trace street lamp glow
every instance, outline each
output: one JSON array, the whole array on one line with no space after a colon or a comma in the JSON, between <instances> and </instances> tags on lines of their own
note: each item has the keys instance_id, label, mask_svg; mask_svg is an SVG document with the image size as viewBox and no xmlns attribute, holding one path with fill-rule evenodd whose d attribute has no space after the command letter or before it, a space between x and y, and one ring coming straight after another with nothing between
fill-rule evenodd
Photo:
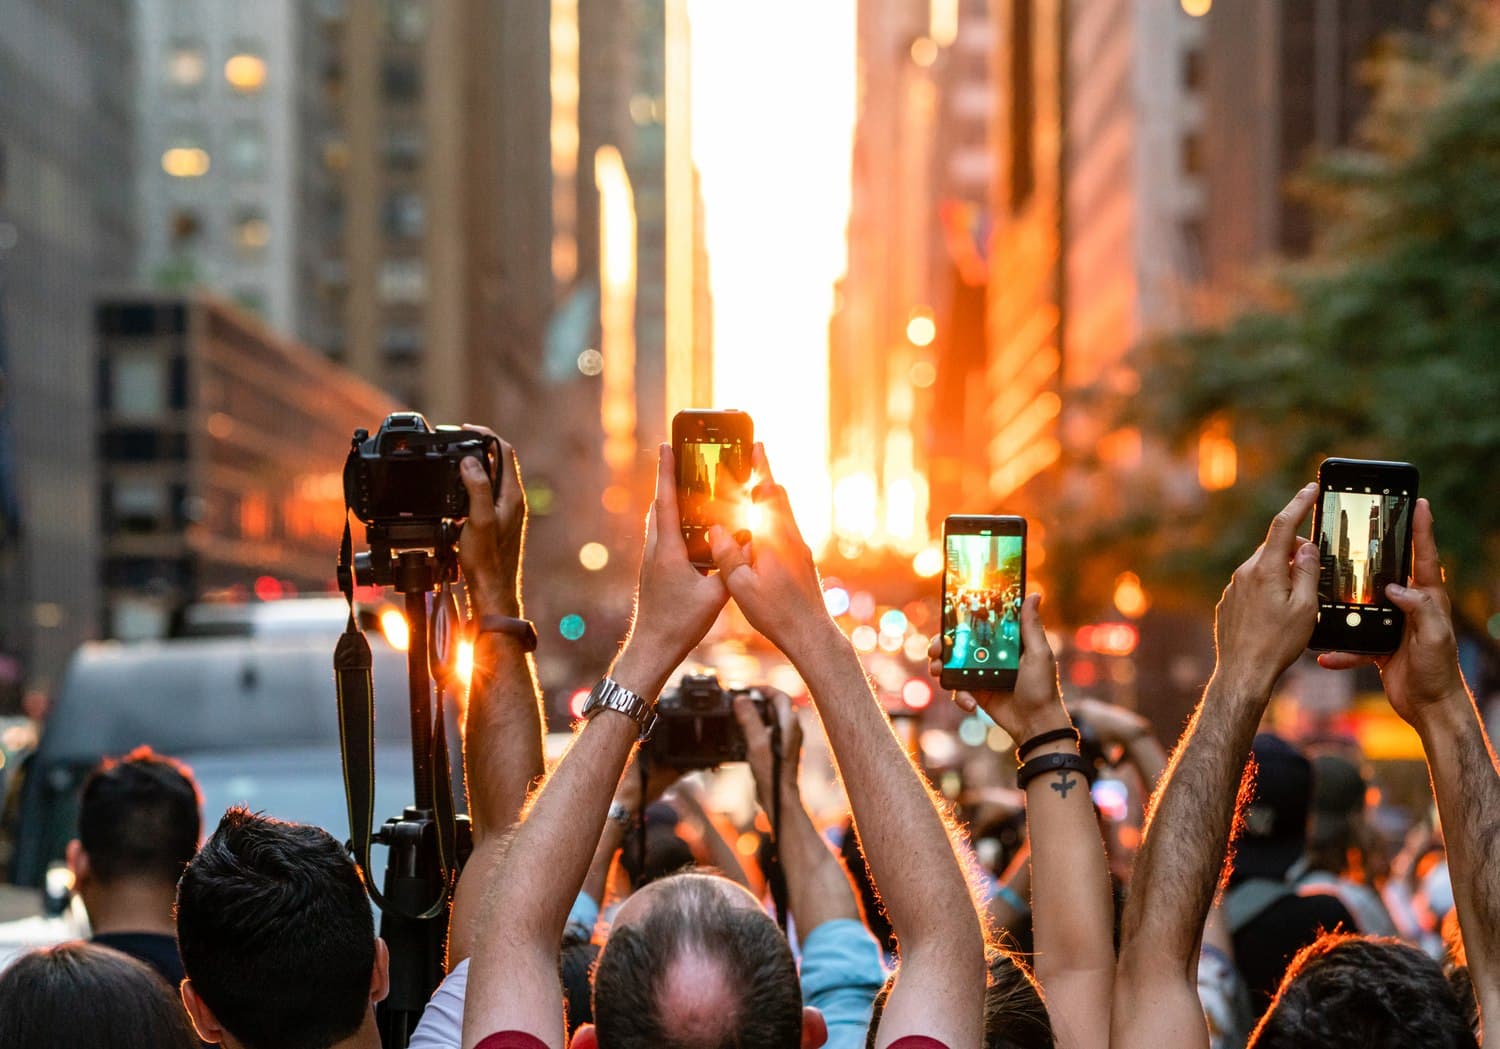
<instances>
[{"instance_id":1,"label":"street lamp glow","mask_svg":"<svg viewBox=\"0 0 1500 1049\"><path fill-rule=\"evenodd\" d=\"M184 178L200 177L209 171L212 162L207 151L198 147L174 147L166 150L162 155L161 164L164 172L170 176Z\"/></svg>"},{"instance_id":2,"label":"street lamp glow","mask_svg":"<svg viewBox=\"0 0 1500 1049\"><path fill-rule=\"evenodd\" d=\"M599 571L607 565L609 560L609 550L601 543L592 540L581 547L579 553L579 561L584 568L590 571Z\"/></svg>"},{"instance_id":3,"label":"street lamp glow","mask_svg":"<svg viewBox=\"0 0 1500 1049\"><path fill-rule=\"evenodd\" d=\"M267 69L265 60L257 55L241 53L233 56L227 60L224 70L226 81L236 90L242 93L251 93L261 89L266 81Z\"/></svg>"},{"instance_id":4,"label":"street lamp glow","mask_svg":"<svg viewBox=\"0 0 1500 1049\"><path fill-rule=\"evenodd\" d=\"M406 651L410 644L410 629L403 613L397 609L389 607L381 611L379 618L382 634L390 645L398 651Z\"/></svg>"},{"instance_id":5,"label":"street lamp glow","mask_svg":"<svg viewBox=\"0 0 1500 1049\"><path fill-rule=\"evenodd\" d=\"M1212 0L1180 0L1180 5L1183 11L1190 16L1195 17L1201 17L1210 12L1212 5Z\"/></svg>"}]
</instances>

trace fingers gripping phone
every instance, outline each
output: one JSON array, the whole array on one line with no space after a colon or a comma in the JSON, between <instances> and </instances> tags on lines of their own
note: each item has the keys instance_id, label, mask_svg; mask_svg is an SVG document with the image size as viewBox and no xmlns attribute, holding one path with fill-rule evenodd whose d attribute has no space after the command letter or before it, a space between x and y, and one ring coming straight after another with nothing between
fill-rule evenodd
<instances>
[{"instance_id":1,"label":"fingers gripping phone","mask_svg":"<svg viewBox=\"0 0 1500 1049\"><path fill-rule=\"evenodd\" d=\"M1319 610L1309 648L1373 654L1392 653L1398 648L1404 631L1404 615L1385 594L1387 583L1406 584L1411 572L1413 513L1417 497L1418 470L1409 463L1328 458L1320 465L1318 498L1314 515L1313 538L1319 548Z\"/></svg>"},{"instance_id":2,"label":"fingers gripping phone","mask_svg":"<svg viewBox=\"0 0 1500 1049\"><path fill-rule=\"evenodd\" d=\"M754 439L753 423L749 414L736 410L708 410L692 409L679 412L673 419L672 438L680 525L691 563L704 571L715 566L706 534L715 523L736 534L747 528L749 501L748 486L751 470L751 451Z\"/></svg>"},{"instance_id":3,"label":"fingers gripping phone","mask_svg":"<svg viewBox=\"0 0 1500 1049\"><path fill-rule=\"evenodd\" d=\"M1025 594L1025 556L1026 520L1016 516L954 516L944 519L944 566L942 604L942 664L939 678L941 686L948 689L1014 690L1021 653L1020 611Z\"/></svg>"}]
</instances>

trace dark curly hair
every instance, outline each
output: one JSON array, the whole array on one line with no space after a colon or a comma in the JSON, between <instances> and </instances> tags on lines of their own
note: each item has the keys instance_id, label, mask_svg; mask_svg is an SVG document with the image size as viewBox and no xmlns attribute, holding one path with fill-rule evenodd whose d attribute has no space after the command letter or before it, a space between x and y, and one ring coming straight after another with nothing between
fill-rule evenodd
<instances>
[{"instance_id":1,"label":"dark curly hair","mask_svg":"<svg viewBox=\"0 0 1500 1049\"><path fill-rule=\"evenodd\" d=\"M1325 1049L1403 1049L1418 1045L1434 1049L1475 1049L1478 1042L1439 964L1418 949L1394 939L1326 933L1295 956L1270 1007L1250 1039L1250 1049L1300 1049L1312 1045Z\"/></svg>"}]
</instances>

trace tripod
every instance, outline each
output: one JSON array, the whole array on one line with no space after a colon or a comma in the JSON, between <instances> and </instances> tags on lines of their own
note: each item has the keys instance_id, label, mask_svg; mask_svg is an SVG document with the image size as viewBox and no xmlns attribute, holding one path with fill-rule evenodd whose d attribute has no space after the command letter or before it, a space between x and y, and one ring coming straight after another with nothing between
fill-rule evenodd
<instances>
[{"instance_id":1,"label":"tripod","mask_svg":"<svg viewBox=\"0 0 1500 1049\"><path fill-rule=\"evenodd\" d=\"M346 780L350 791L352 844L368 875L369 844L386 845L388 852L382 892L368 886L381 912L380 934L390 953L390 992L377 1007L377 1024L384 1049L404 1049L443 971L447 905L469 847L468 818L455 816L443 700L459 613L446 584L457 579L456 547L457 529L446 521L433 536L430 527L398 524L368 527L371 552L354 556L351 582L389 586L402 594L410 635L407 662L415 802L360 841L373 805L373 789L364 790L364 823L360 822L355 790L373 782L373 769L362 770L350 738L362 724L359 711L343 713ZM429 617L428 598L435 590L441 594L433 615ZM358 739L373 754L373 735ZM430 643L430 630L437 626L436 646ZM341 693L345 692L343 666L339 666Z\"/></svg>"}]
</instances>

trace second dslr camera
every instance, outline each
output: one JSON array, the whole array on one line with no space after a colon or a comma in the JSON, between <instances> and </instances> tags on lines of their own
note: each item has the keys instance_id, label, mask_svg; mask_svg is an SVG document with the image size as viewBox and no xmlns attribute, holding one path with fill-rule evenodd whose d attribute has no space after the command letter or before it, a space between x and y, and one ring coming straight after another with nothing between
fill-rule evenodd
<instances>
[{"instance_id":1,"label":"second dslr camera","mask_svg":"<svg viewBox=\"0 0 1500 1049\"><path fill-rule=\"evenodd\" d=\"M756 704L762 720L769 725L774 714L767 692L761 688L727 689L722 687L716 673L684 675L676 688L662 694L656 706L656 721L650 737L643 749L650 763L683 771L708 768L728 762L743 761L746 757L746 740L733 712L733 699L743 694Z\"/></svg>"}]
</instances>

